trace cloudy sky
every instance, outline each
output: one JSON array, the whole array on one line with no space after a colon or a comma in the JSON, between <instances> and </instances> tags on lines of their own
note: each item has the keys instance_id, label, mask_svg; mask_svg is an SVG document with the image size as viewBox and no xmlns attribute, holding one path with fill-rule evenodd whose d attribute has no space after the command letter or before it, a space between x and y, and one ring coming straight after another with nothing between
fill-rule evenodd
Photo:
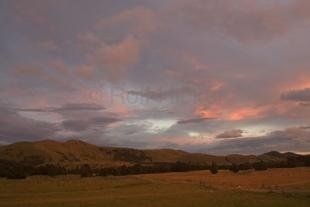
<instances>
[{"instance_id":1,"label":"cloudy sky","mask_svg":"<svg viewBox=\"0 0 310 207\"><path fill-rule=\"evenodd\" d=\"M0 144L45 139L65 140L75 138L102 145L142 148L175 148L189 151L219 154L240 153L260 153L272 150L303 152L310 152L310 0L304 0L166 0L43 0L0 0Z\"/></svg>"}]
</instances>

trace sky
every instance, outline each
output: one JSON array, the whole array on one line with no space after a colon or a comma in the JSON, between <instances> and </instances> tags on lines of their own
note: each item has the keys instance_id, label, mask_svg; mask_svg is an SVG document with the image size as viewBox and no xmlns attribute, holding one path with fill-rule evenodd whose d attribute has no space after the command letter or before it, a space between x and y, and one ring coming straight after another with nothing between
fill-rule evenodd
<instances>
[{"instance_id":1,"label":"sky","mask_svg":"<svg viewBox=\"0 0 310 207\"><path fill-rule=\"evenodd\" d=\"M87 0L0 0L0 144L7 144L19 141L33 141L45 139L65 140L79 139L102 146L117 146L147 149L152 148L170 148L212 154L257 154L273 150L306 153L310 151L310 0L191 0Z\"/></svg>"}]
</instances>

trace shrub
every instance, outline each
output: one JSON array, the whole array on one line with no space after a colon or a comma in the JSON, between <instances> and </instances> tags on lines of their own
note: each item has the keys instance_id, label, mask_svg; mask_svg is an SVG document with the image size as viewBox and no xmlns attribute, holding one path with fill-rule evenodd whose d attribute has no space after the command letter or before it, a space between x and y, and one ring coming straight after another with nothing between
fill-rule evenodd
<instances>
[{"instance_id":1,"label":"shrub","mask_svg":"<svg viewBox=\"0 0 310 207\"><path fill-rule=\"evenodd\" d=\"M210 168L210 172L213 174L217 174L218 172L218 167L215 162L212 162L212 164Z\"/></svg>"},{"instance_id":2,"label":"shrub","mask_svg":"<svg viewBox=\"0 0 310 207\"><path fill-rule=\"evenodd\" d=\"M234 164L232 164L229 168L229 170L235 173L238 173L239 171L240 170L238 165Z\"/></svg>"},{"instance_id":3,"label":"shrub","mask_svg":"<svg viewBox=\"0 0 310 207\"><path fill-rule=\"evenodd\" d=\"M85 164L80 168L80 173L81 177L91 177L92 175L92 171L89 165Z\"/></svg>"},{"instance_id":4,"label":"shrub","mask_svg":"<svg viewBox=\"0 0 310 207\"><path fill-rule=\"evenodd\" d=\"M265 163L263 162L258 162L253 164L253 168L257 171L267 170L268 169Z\"/></svg>"}]
</instances>

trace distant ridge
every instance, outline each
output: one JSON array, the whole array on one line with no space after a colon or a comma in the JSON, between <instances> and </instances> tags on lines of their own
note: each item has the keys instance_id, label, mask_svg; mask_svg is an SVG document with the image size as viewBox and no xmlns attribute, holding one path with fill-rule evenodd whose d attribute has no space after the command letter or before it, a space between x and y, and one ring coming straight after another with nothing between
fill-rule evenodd
<instances>
[{"instance_id":1,"label":"distant ridge","mask_svg":"<svg viewBox=\"0 0 310 207\"><path fill-rule=\"evenodd\" d=\"M289 159L294 158L298 158L302 156L294 153L282 153L275 151L262 154L257 156L253 155L238 155L238 154L223 156L217 156L199 153L189 153L181 150L165 149L142 150L126 148L108 147L101 147L76 139L61 142L47 139L34 142L19 142L4 146L0 146L0 160L6 160L26 164L33 166L37 166L49 164L55 164L69 168L73 168L85 164L87 164L93 167L109 167L128 166L139 163L172 163L179 162L195 164L208 165L214 162L220 165L227 165L247 163L264 162L285 162Z\"/></svg>"}]
</instances>

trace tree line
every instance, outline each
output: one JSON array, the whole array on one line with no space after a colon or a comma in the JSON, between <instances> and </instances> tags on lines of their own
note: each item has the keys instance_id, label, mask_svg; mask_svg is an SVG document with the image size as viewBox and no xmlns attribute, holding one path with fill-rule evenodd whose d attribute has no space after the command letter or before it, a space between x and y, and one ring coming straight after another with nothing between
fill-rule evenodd
<instances>
[{"instance_id":1,"label":"tree line","mask_svg":"<svg viewBox=\"0 0 310 207\"><path fill-rule=\"evenodd\" d=\"M9 179L23 179L28 176L37 175L44 175L53 176L71 174L76 174L82 177L99 176L117 176L137 174L159 173L172 172L182 172L202 170L210 170L211 174L216 174L220 170L229 170L237 174L240 171L253 169L258 171L261 170L266 170L269 168L286 168L306 166L310 167L310 155L297 158L289 158L285 161L281 162L273 162L271 161L267 162L261 161L252 163L248 163L225 165L220 165L214 162L211 164L195 164L182 162L168 163L155 163L126 165L118 167L98 168L92 168L89 164L84 164L72 169L67 169L57 164L47 164L38 166L34 166L7 160L0 160L0 177L5 177Z\"/></svg>"}]
</instances>

